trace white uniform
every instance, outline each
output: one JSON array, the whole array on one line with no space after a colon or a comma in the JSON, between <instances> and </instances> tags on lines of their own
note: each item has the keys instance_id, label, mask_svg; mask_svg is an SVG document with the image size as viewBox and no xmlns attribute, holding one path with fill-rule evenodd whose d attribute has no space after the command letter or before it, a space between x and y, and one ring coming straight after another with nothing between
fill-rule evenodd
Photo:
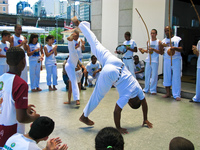
<instances>
[{"instance_id":1,"label":"white uniform","mask_svg":"<svg viewBox=\"0 0 200 150\"><path fill-rule=\"evenodd\" d=\"M75 71L77 82L78 83L82 82L81 81L82 76L83 74L81 69L76 71Z\"/></svg>"},{"instance_id":2,"label":"white uniform","mask_svg":"<svg viewBox=\"0 0 200 150\"><path fill-rule=\"evenodd\" d=\"M92 62L89 62L86 66L86 67L88 74L88 79L89 85L92 85L92 82L95 78L97 81L99 74L100 73L96 73L95 77L93 77L94 70L95 71L96 71L100 69L101 67L100 62L99 64L99 60L98 62L97 60L95 64L92 64Z\"/></svg>"},{"instance_id":3,"label":"white uniform","mask_svg":"<svg viewBox=\"0 0 200 150\"><path fill-rule=\"evenodd\" d=\"M3 150L41 150L38 146L36 142L36 141L33 140L25 137L23 134L15 133L17 134L15 134L9 138L4 146Z\"/></svg>"},{"instance_id":4,"label":"white uniform","mask_svg":"<svg viewBox=\"0 0 200 150\"><path fill-rule=\"evenodd\" d=\"M172 94L174 98L181 97L181 63L182 57L180 52L175 51L175 53L172 57L172 67L171 64L171 58L167 53L167 51L170 47L170 39L166 38L162 40L162 43L166 43L168 46L164 48L164 80L163 85L166 87L172 86ZM175 37L171 38L171 42L173 47L178 47L181 40L181 38L177 36L173 36Z\"/></svg>"},{"instance_id":5,"label":"white uniform","mask_svg":"<svg viewBox=\"0 0 200 150\"><path fill-rule=\"evenodd\" d=\"M193 98L193 101L196 102L200 102L200 76L199 78L200 74L200 57L198 57L197 65L197 69L196 82L196 94ZM197 49L200 55L200 40L199 40L197 45Z\"/></svg>"},{"instance_id":6,"label":"white uniform","mask_svg":"<svg viewBox=\"0 0 200 150\"><path fill-rule=\"evenodd\" d=\"M144 64L144 62L143 61L139 61L139 63L135 65L135 69L134 70L135 72L140 71L141 71L141 69L145 67ZM136 75L136 79L143 79L144 77L144 72L135 74Z\"/></svg>"},{"instance_id":7,"label":"white uniform","mask_svg":"<svg viewBox=\"0 0 200 150\"><path fill-rule=\"evenodd\" d=\"M145 61L146 62L145 73L145 88L143 90L146 94L150 89L150 93L157 93L157 88L158 74L159 58L159 54L155 52L154 51L151 55L151 66L150 63L150 55L149 53ZM159 50L159 41L158 39L154 41L151 40L150 43L150 47L155 49L158 50Z\"/></svg>"},{"instance_id":8,"label":"white uniform","mask_svg":"<svg viewBox=\"0 0 200 150\"><path fill-rule=\"evenodd\" d=\"M125 52L123 59L122 57L124 63L127 68L131 73L135 78L135 76L134 68L135 68L133 57L134 53L132 51L128 50L127 50L126 54ZM134 47L138 47L137 46L134 40L130 39L132 40L126 41L124 41L123 44L132 49L134 49Z\"/></svg>"},{"instance_id":9,"label":"white uniform","mask_svg":"<svg viewBox=\"0 0 200 150\"><path fill-rule=\"evenodd\" d=\"M110 51L103 47L100 42L96 39L96 37L90 29L90 24L87 22L82 21L79 25L79 27L89 43L90 44L92 53L94 54L102 65L102 70L96 83L96 85L88 103L87 104L84 110L84 117L88 117L90 113L94 110L105 95L108 92L112 85L114 85L117 89L119 94L119 98L117 102L118 106L122 108L128 103L129 99L138 96L140 100L144 100L144 94L138 82L137 81L128 70L120 59L111 54Z\"/></svg>"},{"instance_id":10,"label":"white uniform","mask_svg":"<svg viewBox=\"0 0 200 150\"><path fill-rule=\"evenodd\" d=\"M40 73L40 71L41 63L39 59L40 59L40 49L39 51L34 53L33 55L29 56L29 67L30 79L31 89L34 89L39 87ZM39 48L42 46L38 43L36 44L29 44L30 50L30 52L34 51L34 50Z\"/></svg>"},{"instance_id":11,"label":"white uniform","mask_svg":"<svg viewBox=\"0 0 200 150\"><path fill-rule=\"evenodd\" d=\"M47 79L46 77L47 81L47 85L50 86L51 84L51 77L53 74L53 85L57 85L57 65L55 55L53 52L51 55L45 58L45 65L47 73ZM45 46L47 49L48 54L50 52L51 52L54 47L54 45L50 46L47 44Z\"/></svg>"},{"instance_id":12,"label":"white uniform","mask_svg":"<svg viewBox=\"0 0 200 150\"><path fill-rule=\"evenodd\" d=\"M80 100L79 88L78 87L77 80L76 76L75 69L77 65L79 57L78 58L77 49L76 51L74 41L68 41L69 57L65 66L65 69L68 75L71 82L72 88L73 99L76 100Z\"/></svg>"},{"instance_id":13,"label":"white uniform","mask_svg":"<svg viewBox=\"0 0 200 150\"><path fill-rule=\"evenodd\" d=\"M75 46L77 46L80 41L80 46L76 49L77 51L78 57L80 61L81 62L82 62L83 56L81 46L81 41L79 37L77 41L73 40Z\"/></svg>"},{"instance_id":14,"label":"white uniform","mask_svg":"<svg viewBox=\"0 0 200 150\"><path fill-rule=\"evenodd\" d=\"M20 44L21 44L22 41L24 41L24 36L20 35L20 37L18 37L15 35L13 35L14 39L13 43L14 41L14 46L16 46ZM28 81L28 77L27 72L28 71L27 68L27 62L24 69L22 72L20 77L26 81L27 82ZM25 51L23 46L19 47L21 48ZM25 54L25 59L27 56L26 55L26 51Z\"/></svg>"},{"instance_id":15,"label":"white uniform","mask_svg":"<svg viewBox=\"0 0 200 150\"><path fill-rule=\"evenodd\" d=\"M8 72L9 68L9 67L6 61L6 57L0 57L0 75L2 75L4 73ZM0 53L2 55L6 55L6 51L7 51L9 47L10 49L10 44L7 40L6 43L4 43L0 42L0 47L2 50Z\"/></svg>"}]
</instances>

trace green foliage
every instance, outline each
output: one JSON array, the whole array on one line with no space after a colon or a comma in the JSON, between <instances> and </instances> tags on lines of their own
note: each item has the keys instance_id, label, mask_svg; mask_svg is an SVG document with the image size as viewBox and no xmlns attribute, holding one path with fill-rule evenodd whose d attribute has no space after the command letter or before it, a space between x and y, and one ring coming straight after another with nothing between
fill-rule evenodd
<instances>
[{"instance_id":1,"label":"green foliage","mask_svg":"<svg viewBox=\"0 0 200 150\"><path fill-rule=\"evenodd\" d=\"M44 35L40 35L40 40L41 44L44 44L44 41L47 36L46 34L44 39Z\"/></svg>"},{"instance_id":2,"label":"green foliage","mask_svg":"<svg viewBox=\"0 0 200 150\"><path fill-rule=\"evenodd\" d=\"M63 37L64 36L60 33L63 31L61 28L55 28L54 30L50 31L50 35L53 35L55 38L56 40L56 36L58 32L58 41L61 41ZM58 31L57 32L57 30L58 30Z\"/></svg>"}]
</instances>

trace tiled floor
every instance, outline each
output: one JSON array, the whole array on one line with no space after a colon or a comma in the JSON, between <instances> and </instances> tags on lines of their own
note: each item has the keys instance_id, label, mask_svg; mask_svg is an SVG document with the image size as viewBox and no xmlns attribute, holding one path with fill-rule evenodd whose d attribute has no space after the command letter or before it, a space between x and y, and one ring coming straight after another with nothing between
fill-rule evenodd
<instances>
[{"instance_id":1,"label":"tiled floor","mask_svg":"<svg viewBox=\"0 0 200 150\"><path fill-rule=\"evenodd\" d=\"M130 134L123 135L125 143L125 150L167 150L169 142L173 137L182 136L191 140L194 144L196 149L200 149L200 141L199 143L200 135L200 104L190 103L188 99L183 99L180 103L171 98L163 99L161 94L154 96L146 94L149 109L148 116L149 121L153 123L153 128L149 129L145 127L141 127L143 119L141 108L137 110L133 110L127 105L123 108L121 122L122 127L127 128ZM67 100L67 94L64 83L62 81L62 73L61 68L58 72L58 90L49 92L45 80L45 69L41 74L41 82L40 86L43 90L42 92L36 93L29 92L29 103L34 104L38 113L43 116L49 116L55 121L56 125L54 131L50 136L50 138L59 136L63 141L63 142L68 144L70 150L94 150L94 138L99 130L107 126L114 126L113 115L115 104L118 98L118 94L115 88L112 88L103 99L97 108L88 116L95 122L95 126L89 127L80 122L79 118L94 88L89 88L85 91L82 91L80 95L81 99L81 106L76 106L74 102L69 105L64 105L63 102ZM47 142L40 142L38 146L44 147ZM30 128L28 123L26 126L26 132ZM190 86L195 88L195 84Z\"/></svg>"}]
</instances>

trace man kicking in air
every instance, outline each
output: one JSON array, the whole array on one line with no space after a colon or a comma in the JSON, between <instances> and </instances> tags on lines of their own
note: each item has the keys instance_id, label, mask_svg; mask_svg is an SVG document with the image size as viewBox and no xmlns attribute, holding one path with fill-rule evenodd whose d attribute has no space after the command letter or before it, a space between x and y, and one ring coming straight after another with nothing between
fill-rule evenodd
<instances>
[{"instance_id":1,"label":"man kicking in air","mask_svg":"<svg viewBox=\"0 0 200 150\"><path fill-rule=\"evenodd\" d=\"M128 133L127 129L121 127L120 123L121 115L122 108L128 103L132 108L139 108L141 104L142 105L143 115L143 125L146 124L150 128L152 128L152 124L147 120L147 114L148 108L146 100L143 92L138 82L137 81L127 69L124 65L122 61L110 53L107 49L103 47L94 34L90 29L90 24L87 22L81 22L75 17L71 19L73 21L75 25L79 26L80 29L86 38L89 43L90 44L92 53L94 54L102 65L102 70L95 87L93 92L88 103L85 108L82 115L79 120L84 123L88 125L94 125L94 122L89 119L88 117L90 113L94 110L102 99L112 86L113 85L116 87L119 93L119 98L116 104L114 112L114 121L117 129L122 133Z\"/></svg>"}]
</instances>

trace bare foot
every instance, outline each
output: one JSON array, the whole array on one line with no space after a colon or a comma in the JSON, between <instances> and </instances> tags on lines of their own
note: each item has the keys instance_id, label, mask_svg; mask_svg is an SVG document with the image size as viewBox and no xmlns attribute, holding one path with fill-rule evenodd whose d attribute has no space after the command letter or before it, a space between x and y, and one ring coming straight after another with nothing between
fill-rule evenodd
<instances>
[{"instance_id":1,"label":"bare foot","mask_svg":"<svg viewBox=\"0 0 200 150\"><path fill-rule=\"evenodd\" d=\"M181 101L181 99L182 98L178 97L174 100L179 101Z\"/></svg>"},{"instance_id":2,"label":"bare foot","mask_svg":"<svg viewBox=\"0 0 200 150\"><path fill-rule=\"evenodd\" d=\"M69 100L68 102L64 102L63 104L71 104L71 102Z\"/></svg>"},{"instance_id":3,"label":"bare foot","mask_svg":"<svg viewBox=\"0 0 200 150\"><path fill-rule=\"evenodd\" d=\"M76 105L80 105L80 101L78 100L76 100Z\"/></svg>"},{"instance_id":4,"label":"bare foot","mask_svg":"<svg viewBox=\"0 0 200 150\"><path fill-rule=\"evenodd\" d=\"M151 93L151 95L157 95L157 93Z\"/></svg>"},{"instance_id":5,"label":"bare foot","mask_svg":"<svg viewBox=\"0 0 200 150\"><path fill-rule=\"evenodd\" d=\"M161 97L165 98L170 98L172 96L168 95L165 95Z\"/></svg>"},{"instance_id":6,"label":"bare foot","mask_svg":"<svg viewBox=\"0 0 200 150\"><path fill-rule=\"evenodd\" d=\"M89 118L84 116L84 114L82 114L82 115L79 119L79 120L87 125L92 126L90 125L94 125L94 122L89 119Z\"/></svg>"},{"instance_id":7,"label":"bare foot","mask_svg":"<svg viewBox=\"0 0 200 150\"><path fill-rule=\"evenodd\" d=\"M35 89L31 89L32 92L37 92L37 90Z\"/></svg>"},{"instance_id":8,"label":"bare foot","mask_svg":"<svg viewBox=\"0 0 200 150\"><path fill-rule=\"evenodd\" d=\"M49 87L49 91L53 91L53 88L51 87Z\"/></svg>"},{"instance_id":9,"label":"bare foot","mask_svg":"<svg viewBox=\"0 0 200 150\"><path fill-rule=\"evenodd\" d=\"M71 17L71 21L77 26L81 23L80 22L75 15L72 19Z\"/></svg>"},{"instance_id":10,"label":"bare foot","mask_svg":"<svg viewBox=\"0 0 200 150\"><path fill-rule=\"evenodd\" d=\"M42 91L43 90L38 87L36 90L38 91Z\"/></svg>"}]
</instances>

